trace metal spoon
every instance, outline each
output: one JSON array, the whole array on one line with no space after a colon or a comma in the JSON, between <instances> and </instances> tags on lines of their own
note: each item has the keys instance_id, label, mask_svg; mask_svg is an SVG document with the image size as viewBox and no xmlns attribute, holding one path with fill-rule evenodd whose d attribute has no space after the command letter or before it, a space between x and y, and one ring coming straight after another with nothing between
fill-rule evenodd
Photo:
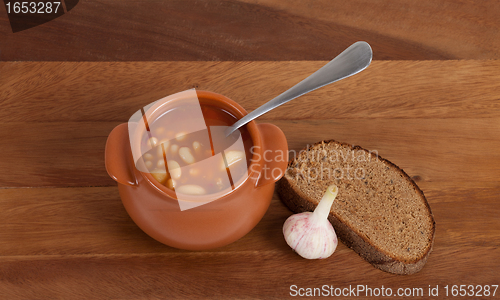
<instances>
[{"instance_id":1,"label":"metal spoon","mask_svg":"<svg viewBox=\"0 0 500 300\"><path fill-rule=\"evenodd\" d=\"M288 90L253 111L245 116L224 131L227 137L237 129L249 122L275 108L287 102L316 89L356 74L368 67L372 59L372 49L368 43L361 41L353 44L324 66L311 75Z\"/></svg>"}]
</instances>

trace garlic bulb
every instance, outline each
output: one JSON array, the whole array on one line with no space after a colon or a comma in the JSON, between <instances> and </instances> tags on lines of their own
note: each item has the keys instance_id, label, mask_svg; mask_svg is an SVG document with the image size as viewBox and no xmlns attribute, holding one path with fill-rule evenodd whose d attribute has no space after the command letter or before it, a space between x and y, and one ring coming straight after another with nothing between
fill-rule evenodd
<instances>
[{"instance_id":1,"label":"garlic bulb","mask_svg":"<svg viewBox=\"0 0 500 300\"><path fill-rule=\"evenodd\" d=\"M332 255L336 248L338 243L337 237L333 227L327 218L334 200L338 193L338 188L334 185L330 185L325 193L314 212L307 212L291 215L285 222L283 228L283 233L287 244L301 256L307 259L321 259L326 258Z\"/></svg>"}]
</instances>

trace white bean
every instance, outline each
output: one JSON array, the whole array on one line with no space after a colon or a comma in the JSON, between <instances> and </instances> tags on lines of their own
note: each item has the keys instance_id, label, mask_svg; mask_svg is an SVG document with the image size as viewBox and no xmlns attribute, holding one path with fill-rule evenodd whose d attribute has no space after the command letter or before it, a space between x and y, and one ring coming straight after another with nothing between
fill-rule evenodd
<instances>
[{"instance_id":1,"label":"white bean","mask_svg":"<svg viewBox=\"0 0 500 300\"><path fill-rule=\"evenodd\" d=\"M225 156L227 164L228 167L244 159L245 158L245 154L243 151L231 150L233 151L229 151L225 152ZM224 164L224 162L222 162L221 169L225 169L226 167Z\"/></svg>"},{"instance_id":2,"label":"white bean","mask_svg":"<svg viewBox=\"0 0 500 300\"><path fill-rule=\"evenodd\" d=\"M180 132L176 134L175 137L177 141L181 141L185 139L187 134L188 133L182 132Z\"/></svg>"},{"instance_id":3,"label":"white bean","mask_svg":"<svg viewBox=\"0 0 500 300\"><path fill-rule=\"evenodd\" d=\"M167 187L173 190L175 188L176 184L176 183L173 179L169 179L166 184Z\"/></svg>"},{"instance_id":4,"label":"white bean","mask_svg":"<svg viewBox=\"0 0 500 300\"><path fill-rule=\"evenodd\" d=\"M162 159L158 160L158 161L156 165L158 168L164 168L165 166L165 161Z\"/></svg>"},{"instance_id":5,"label":"white bean","mask_svg":"<svg viewBox=\"0 0 500 300\"><path fill-rule=\"evenodd\" d=\"M149 170L153 167L153 163L150 161L145 161L145 163L144 163L147 169Z\"/></svg>"},{"instance_id":6,"label":"white bean","mask_svg":"<svg viewBox=\"0 0 500 300\"><path fill-rule=\"evenodd\" d=\"M165 139L163 139L159 141L158 145L157 154L159 157L163 157L163 148L165 149L165 152L167 152L169 144L169 140ZM162 146L163 144L163 147Z\"/></svg>"},{"instance_id":7,"label":"white bean","mask_svg":"<svg viewBox=\"0 0 500 300\"><path fill-rule=\"evenodd\" d=\"M193 149L197 152L201 149L201 145L198 141L194 141L192 147L193 145Z\"/></svg>"},{"instance_id":8,"label":"white bean","mask_svg":"<svg viewBox=\"0 0 500 300\"><path fill-rule=\"evenodd\" d=\"M158 142L158 139L154 137L153 137L149 139L148 138L147 145L152 148L156 146Z\"/></svg>"},{"instance_id":9,"label":"white bean","mask_svg":"<svg viewBox=\"0 0 500 300\"><path fill-rule=\"evenodd\" d=\"M192 195L202 195L206 193L205 189L202 187L198 185L183 185L176 188L176 192L178 193Z\"/></svg>"},{"instance_id":10,"label":"white bean","mask_svg":"<svg viewBox=\"0 0 500 300\"><path fill-rule=\"evenodd\" d=\"M182 160L188 164L191 164L195 162L195 160L192 154L190 149L187 147L181 147L179 150L179 155L182 159Z\"/></svg>"},{"instance_id":11,"label":"white bean","mask_svg":"<svg viewBox=\"0 0 500 300\"><path fill-rule=\"evenodd\" d=\"M176 155L179 148L178 145L174 144L173 144L170 149L172 154L172 155Z\"/></svg>"},{"instance_id":12,"label":"white bean","mask_svg":"<svg viewBox=\"0 0 500 300\"><path fill-rule=\"evenodd\" d=\"M149 153L145 153L147 154L143 154L145 155L143 156L145 160L153 160L153 155Z\"/></svg>"},{"instance_id":13,"label":"white bean","mask_svg":"<svg viewBox=\"0 0 500 300\"><path fill-rule=\"evenodd\" d=\"M167 161L168 167L170 174L173 179L179 179L181 176L182 172L180 166L176 161L172 160L171 161Z\"/></svg>"},{"instance_id":14,"label":"white bean","mask_svg":"<svg viewBox=\"0 0 500 300\"><path fill-rule=\"evenodd\" d=\"M166 172L164 170L156 169L152 171L151 174L157 181L161 183L165 182L168 176Z\"/></svg>"}]
</instances>

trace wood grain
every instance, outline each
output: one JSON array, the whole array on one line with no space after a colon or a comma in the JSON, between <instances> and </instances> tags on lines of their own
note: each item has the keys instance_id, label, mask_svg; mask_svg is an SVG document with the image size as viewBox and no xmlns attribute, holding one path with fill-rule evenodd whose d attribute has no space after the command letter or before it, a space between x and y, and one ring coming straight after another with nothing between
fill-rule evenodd
<instances>
[{"instance_id":1,"label":"wood grain","mask_svg":"<svg viewBox=\"0 0 500 300\"><path fill-rule=\"evenodd\" d=\"M308 261L295 257L294 253L283 254L251 252L245 253L235 253L203 254L203 259L196 253L180 254L157 254L130 256L85 256L5 258L1 259L0 272L4 278L9 278L0 288L2 294L11 299L37 298L41 295L54 299L70 298L75 299L99 298L104 299L221 299L281 299L290 297L290 286L320 288L324 285L343 288L359 284L374 288L391 288L395 294L398 288L422 288L427 295L429 284L433 287L440 285L440 294L444 294L444 286L457 281L466 281L471 284L498 284L494 277L499 267L498 262L477 261L476 254L491 257L499 254L497 248L462 247L459 252L455 249L443 248L446 252L432 255L428 263L433 265L433 270L424 269L416 276L398 276L382 273L371 267L359 257L352 253L338 254L336 260ZM455 272L448 273L449 262L446 258L453 254L456 261L465 262L459 266L470 273ZM444 300L444 295L436 298ZM228 273L228 265L232 269ZM422 297L407 297L417 299Z\"/></svg>"},{"instance_id":2,"label":"wood grain","mask_svg":"<svg viewBox=\"0 0 500 300\"><path fill-rule=\"evenodd\" d=\"M308 76L327 62L296 62L96 62L52 62L0 63L0 97L3 107L0 111L0 122L30 121L35 122L86 122L107 121L126 122L131 115L145 105L174 93L193 88L220 93L236 101L250 112ZM375 61L364 71L354 76L312 92L263 116L258 120L289 119L309 119L440 118L496 118L500 109L500 61Z\"/></svg>"},{"instance_id":3,"label":"wood grain","mask_svg":"<svg viewBox=\"0 0 500 300\"><path fill-rule=\"evenodd\" d=\"M6 280L0 286L0 293L10 298L29 298L40 293L47 297L104 298L187 298L193 299L223 298L284 298L290 293L289 286L293 284L303 287L319 287L324 284L343 287L349 284L360 284L376 287L382 285L396 289L402 287L422 287L450 284L465 280L469 284L497 284L496 277L500 265L494 257L499 256L500 220L496 217L500 211L497 202L500 186L492 192L476 189L453 191L442 189L435 184L430 193L453 194L453 204L439 201L442 197L428 196L438 224L435 247L426 267L420 272L411 276L396 276L376 270L349 249L340 244L333 258L321 261L305 261L289 250L282 237L281 225L290 213L276 197L264 218L254 230L242 239L228 246L210 251L196 252L183 251L164 246L148 237L133 224L122 207L115 188L57 189L32 189L27 193L21 190L0 191L3 240L0 249L0 273ZM24 198L21 205L18 197Z\"/></svg>"},{"instance_id":4,"label":"wood grain","mask_svg":"<svg viewBox=\"0 0 500 300\"><path fill-rule=\"evenodd\" d=\"M180 250L165 246L149 237L136 226L124 210L116 187L64 188L4 189L0 190L0 214L2 222L0 228L3 238L0 250L1 256L66 255L114 255L160 253L189 253L189 251ZM440 183L429 182L422 186L438 222L436 249L440 247L467 246L476 245L488 247L500 246L500 220L495 217L500 211L497 203L500 186L486 188L443 188ZM279 200L275 193L271 206L264 218L253 231L237 242L221 248L193 253L261 252L279 254L289 249L282 237L281 225L291 213ZM352 251L341 245L335 253L342 253Z\"/></svg>"},{"instance_id":5,"label":"wood grain","mask_svg":"<svg viewBox=\"0 0 500 300\"><path fill-rule=\"evenodd\" d=\"M283 106L258 120L279 125L286 134L290 149L297 151L309 143L324 139L334 139L363 146L401 166L417 183L426 195L436 220L436 238L433 251L422 271L410 276L398 276L378 271L341 243L332 258L318 261L304 260L290 250L282 237L281 226L291 212L274 196L270 207L263 219L250 233L233 244L214 250L195 252L174 249L153 240L134 224L121 203L115 182L109 178L104 168L104 144L110 131L141 107L168 94L194 87L215 91L227 95L251 111L309 74L324 62L88 62L0 62L0 142L0 295L6 299L275 299L290 298L290 286L307 287L366 285L373 288L422 288L427 297L429 285L441 287L438 299L445 298L444 286L458 284L498 284L500 245L500 208L498 201L500 194L500 102L499 61L376 61L363 73L314 92Z\"/></svg>"},{"instance_id":6,"label":"wood grain","mask_svg":"<svg viewBox=\"0 0 500 300\"><path fill-rule=\"evenodd\" d=\"M230 60L329 60L355 41L364 40L372 44L376 60L500 59L500 47L499 22L500 6L495 0L480 1L426 0L417 2L388 0L366 1L341 1L319 0L312 3L307 1L259 0L197 1L193 0L161 1L121 1L105 0L95 1L81 0L76 7L66 14L46 24L13 34L3 5L0 10L0 61L157 61Z\"/></svg>"},{"instance_id":7,"label":"wood grain","mask_svg":"<svg viewBox=\"0 0 500 300\"><path fill-rule=\"evenodd\" d=\"M0 156L10 158L0 161L0 166L5 172L0 175L0 187L27 187L104 186L115 185L104 170L104 147L107 136L114 126L126 121L137 109L169 94L194 87L221 93L237 101L250 111L277 95L321 66L324 62L207 62L89 63L28 63L0 63L0 95L4 108L0 113L0 136L4 145L0 150ZM473 170L481 180L494 181L498 173L496 167L500 162L498 151L500 130L500 75L497 71L500 65L498 61L376 62L360 74L308 94L261 117L262 122L271 122L281 127L287 136L290 149L297 151L307 145L323 139L335 139L359 145L378 152L422 180L447 181L449 173L455 173L454 180L467 181L469 172L461 172L463 168Z\"/></svg>"},{"instance_id":8,"label":"wood grain","mask_svg":"<svg viewBox=\"0 0 500 300\"><path fill-rule=\"evenodd\" d=\"M333 139L360 145L379 154L405 169L409 175L423 181L463 183L469 181L472 176L475 181L484 182L496 181L499 174L500 154L497 150L500 146L500 118L489 118L485 119L454 119L450 120L430 119L387 119L307 120L265 120L282 128L288 140L289 148L297 153L308 144L327 139ZM0 168L5 171L0 174L0 187L64 187L105 186L116 185L104 168L104 148L107 136L117 122L71 122L25 123L16 122L7 124L0 124L0 138L4 143L0 150L0 157L7 158L0 161Z\"/></svg>"}]
</instances>

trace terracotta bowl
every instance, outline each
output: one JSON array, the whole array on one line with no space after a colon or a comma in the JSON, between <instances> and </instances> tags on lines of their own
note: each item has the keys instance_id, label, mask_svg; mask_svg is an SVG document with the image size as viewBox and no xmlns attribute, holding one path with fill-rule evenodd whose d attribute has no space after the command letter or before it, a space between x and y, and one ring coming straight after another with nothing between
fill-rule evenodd
<instances>
[{"instance_id":1,"label":"terracotta bowl","mask_svg":"<svg viewBox=\"0 0 500 300\"><path fill-rule=\"evenodd\" d=\"M223 246L233 242L244 236L261 220L268 208L273 195L275 182L283 176L288 160L288 151L287 142L283 132L273 124L258 124L253 121L246 125L254 147L252 160L249 166L249 176L236 189L212 202L187 210L180 211L179 201L173 191L155 181L150 174L141 172L135 167L131 146L140 143L139 135L132 135L134 140L130 143L128 123L123 123L114 128L108 137L105 152L105 163L108 174L117 182L121 199L128 213L136 224L151 237L169 246L190 250L204 250ZM243 108L231 99L215 93L204 91L196 91L200 103L219 107L240 118L247 114Z\"/></svg>"}]
</instances>

